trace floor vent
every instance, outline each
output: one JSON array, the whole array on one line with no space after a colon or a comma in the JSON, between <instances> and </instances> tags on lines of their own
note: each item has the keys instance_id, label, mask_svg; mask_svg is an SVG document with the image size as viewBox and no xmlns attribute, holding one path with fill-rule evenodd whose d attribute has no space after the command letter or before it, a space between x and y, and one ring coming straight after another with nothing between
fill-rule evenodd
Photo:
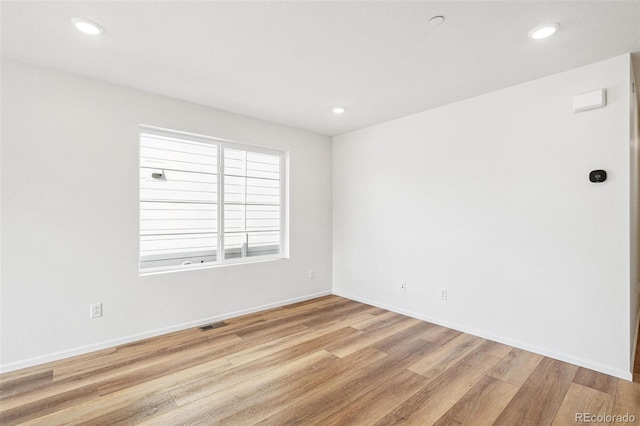
<instances>
[{"instance_id":1,"label":"floor vent","mask_svg":"<svg viewBox=\"0 0 640 426\"><path fill-rule=\"evenodd\" d=\"M206 331L211 330L217 328L223 327L227 325L224 321L210 324L203 326L200 327L201 332L202 331Z\"/></svg>"}]
</instances>

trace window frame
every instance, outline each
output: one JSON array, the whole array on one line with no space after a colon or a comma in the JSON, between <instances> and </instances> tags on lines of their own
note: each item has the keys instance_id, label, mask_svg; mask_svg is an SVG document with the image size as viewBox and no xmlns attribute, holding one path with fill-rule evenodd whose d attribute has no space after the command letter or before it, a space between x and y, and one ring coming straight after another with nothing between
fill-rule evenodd
<instances>
[{"instance_id":1,"label":"window frame","mask_svg":"<svg viewBox=\"0 0 640 426\"><path fill-rule=\"evenodd\" d=\"M197 134L141 124L138 129L138 171L141 167L142 149L141 139L143 134L154 136L182 139L195 142L211 144L217 147L218 176L217 181L217 232L216 261L181 265L173 265L142 268L141 243L142 230L141 225L141 188L140 173L138 172L138 268L140 276L192 270L214 268L232 265L249 264L289 258L288 201L288 190L289 152L275 149L266 148L262 146L233 140ZM225 259L224 240L225 229L224 225L225 213L224 203L225 197L224 184L225 180L224 171L224 152L226 148L277 156L280 157L279 167L280 215L280 252L276 254Z\"/></svg>"}]
</instances>

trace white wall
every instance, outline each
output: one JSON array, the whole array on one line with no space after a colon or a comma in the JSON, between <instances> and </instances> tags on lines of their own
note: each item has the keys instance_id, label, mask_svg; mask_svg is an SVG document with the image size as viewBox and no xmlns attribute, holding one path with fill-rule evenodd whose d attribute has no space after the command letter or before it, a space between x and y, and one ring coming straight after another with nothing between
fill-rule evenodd
<instances>
[{"instance_id":1,"label":"white wall","mask_svg":"<svg viewBox=\"0 0 640 426\"><path fill-rule=\"evenodd\" d=\"M630 257L631 261L630 276L630 309L631 315L630 319L631 363L633 366L640 324L640 249L640 170L639 126L638 97L637 90L631 92L630 101L630 178L631 186L630 190L631 212L630 224L631 228L630 233L630 243L631 250ZM635 83L637 88L637 78L636 80L633 66L630 66L631 84Z\"/></svg>"},{"instance_id":2,"label":"white wall","mask_svg":"<svg viewBox=\"0 0 640 426\"><path fill-rule=\"evenodd\" d=\"M335 137L333 145L333 286L336 293L623 377L630 378L630 254L629 59L627 55ZM599 88L608 90L608 104L605 108L573 114L571 96ZM605 184L591 184L587 178L590 170L603 168L610 174ZM448 288L448 302L438 300L438 288ZM400 292L399 280L407 280L407 292Z\"/></svg>"},{"instance_id":3,"label":"white wall","mask_svg":"<svg viewBox=\"0 0 640 426\"><path fill-rule=\"evenodd\" d=\"M2 61L2 205L1 348L0 361L5 371L211 320L331 292L331 142L329 138L275 124L12 61ZM140 123L267 146L290 151L290 259L260 263L140 277L138 273L138 127ZM89 320L89 304L103 302L104 317ZM309 268L316 268L316 279L308 280Z\"/></svg>"}]
</instances>

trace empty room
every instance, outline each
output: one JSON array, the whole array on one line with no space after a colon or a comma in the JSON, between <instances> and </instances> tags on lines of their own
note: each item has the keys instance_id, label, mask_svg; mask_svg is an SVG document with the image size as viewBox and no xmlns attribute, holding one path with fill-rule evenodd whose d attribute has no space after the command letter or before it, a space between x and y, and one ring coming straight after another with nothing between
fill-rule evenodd
<instances>
[{"instance_id":1,"label":"empty room","mask_svg":"<svg viewBox=\"0 0 640 426\"><path fill-rule=\"evenodd\" d=\"M506 425L640 424L640 274L639 161L640 1L335 1L0 1L0 425Z\"/></svg>"}]
</instances>

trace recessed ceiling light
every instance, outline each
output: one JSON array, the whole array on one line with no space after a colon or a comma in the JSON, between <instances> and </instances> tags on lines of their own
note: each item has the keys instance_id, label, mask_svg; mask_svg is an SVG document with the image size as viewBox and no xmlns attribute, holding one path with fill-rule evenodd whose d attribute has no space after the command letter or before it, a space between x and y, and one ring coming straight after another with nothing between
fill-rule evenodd
<instances>
[{"instance_id":1,"label":"recessed ceiling light","mask_svg":"<svg viewBox=\"0 0 640 426\"><path fill-rule=\"evenodd\" d=\"M336 114L341 114L345 113L347 109L343 107L333 107L332 110L333 113Z\"/></svg>"},{"instance_id":2,"label":"recessed ceiling light","mask_svg":"<svg viewBox=\"0 0 640 426\"><path fill-rule=\"evenodd\" d=\"M85 19L81 18L73 18L71 21L76 28L80 31L86 34L93 35L97 35L101 34L104 30L100 25L90 20Z\"/></svg>"},{"instance_id":3,"label":"recessed ceiling light","mask_svg":"<svg viewBox=\"0 0 640 426\"><path fill-rule=\"evenodd\" d=\"M528 34L530 38L537 39L543 39L548 37L555 33L561 26L557 23L547 24L538 26L532 29Z\"/></svg>"},{"instance_id":4,"label":"recessed ceiling light","mask_svg":"<svg viewBox=\"0 0 640 426\"><path fill-rule=\"evenodd\" d=\"M445 21L445 18L442 16L434 16L428 21L429 25L433 27L439 26L441 24Z\"/></svg>"}]
</instances>

